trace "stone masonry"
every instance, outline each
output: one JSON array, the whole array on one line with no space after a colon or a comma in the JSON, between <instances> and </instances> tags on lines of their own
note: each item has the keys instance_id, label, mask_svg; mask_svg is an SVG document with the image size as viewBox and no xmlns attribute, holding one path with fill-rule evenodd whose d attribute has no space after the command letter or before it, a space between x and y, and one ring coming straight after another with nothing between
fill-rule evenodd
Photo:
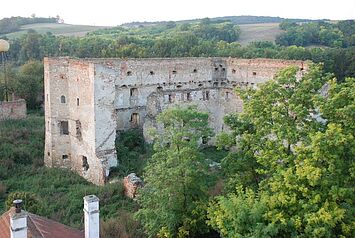
<instances>
[{"instance_id":1,"label":"stone masonry","mask_svg":"<svg viewBox=\"0 0 355 238\"><path fill-rule=\"evenodd\" d=\"M259 84L273 78L279 70L292 65L299 68L299 77L307 68L307 64L302 61L295 61L264 59L214 58L116 59L84 59L62 58L44 58L45 74L45 119L46 123L45 156L45 164L50 167L62 167L74 170L88 180L96 184L105 184L111 167L117 166L117 157L115 147L116 132L133 128L142 128L147 141L151 141L147 132L150 127L158 127L156 120L158 113L167 108L178 105L184 106L196 105L199 110L208 112L210 116L209 123L215 134L227 129L223 122L223 118L226 114L241 111L243 106L240 98L234 94L233 87L255 87ZM205 138L201 143L213 143L213 138Z\"/></svg>"}]
</instances>

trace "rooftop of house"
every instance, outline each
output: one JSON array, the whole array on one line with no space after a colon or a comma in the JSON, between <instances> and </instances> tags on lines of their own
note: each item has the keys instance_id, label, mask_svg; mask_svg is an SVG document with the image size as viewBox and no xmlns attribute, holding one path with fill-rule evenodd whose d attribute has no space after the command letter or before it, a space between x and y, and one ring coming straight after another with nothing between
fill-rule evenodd
<instances>
[{"instance_id":1,"label":"rooftop of house","mask_svg":"<svg viewBox=\"0 0 355 238\"><path fill-rule=\"evenodd\" d=\"M49 219L31 213L27 213L27 216L28 238L64 238L62 237L69 238L84 238L84 232L70 227ZM13 206L12 208L0 216L0 238L10 238L10 218L11 214L15 213L15 209Z\"/></svg>"}]
</instances>

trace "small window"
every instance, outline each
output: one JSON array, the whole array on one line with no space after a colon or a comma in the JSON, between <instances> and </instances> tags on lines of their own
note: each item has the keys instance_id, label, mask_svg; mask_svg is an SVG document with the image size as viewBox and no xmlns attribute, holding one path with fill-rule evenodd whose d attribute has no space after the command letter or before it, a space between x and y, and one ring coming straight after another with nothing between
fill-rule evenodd
<instances>
[{"instance_id":1,"label":"small window","mask_svg":"<svg viewBox=\"0 0 355 238\"><path fill-rule=\"evenodd\" d=\"M50 156L50 152L47 152L47 155Z\"/></svg>"},{"instance_id":2,"label":"small window","mask_svg":"<svg viewBox=\"0 0 355 238\"><path fill-rule=\"evenodd\" d=\"M191 101L192 99L190 91L189 93L188 91L186 95L187 101Z\"/></svg>"},{"instance_id":3,"label":"small window","mask_svg":"<svg viewBox=\"0 0 355 238\"><path fill-rule=\"evenodd\" d=\"M62 155L62 159L64 160L68 159L68 155Z\"/></svg>"},{"instance_id":4,"label":"small window","mask_svg":"<svg viewBox=\"0 0 355 238\"><path fill-rule=\"evenodd\" d=\"M227 92L225 94L225 99L228 100L229 98L229 94L231 93Z\"/></svg>"},{"instance_id":5,"label":"small window","mask_svg":"<svg viewBox=\"0 0 355 238\"><path fill-rule=\"evenodd\" d=\"M138 89L136 88L131 88L130 91L130 96L133 97L137 97L138 95Z\"/></svg>"},{"instance_id":6,"label":"small window","mask_svg":"<svg viewBox=\"0 0 355 238\"><path fill-rule=\"evenodd\" d=\"M174 70L173 69L172 74L177 74L177 72L178 71Z\"/></svg>"},{"instance_id":7,"label":"small window","mask_svg":"<svg viewBox=\"0 0 355 238\"><path fill-rule=\"evenodd\" d=\"M218 87L218 82L214 82L213 85L213 87Z\"/></svg>"},{"instance_id":8,"label":"small window","mask_svg":"<svg viewBox=\"0 0 355 238\"><path fill-rule=\"evenodd\" d=\"M236 70L234 69L232 69L232 73L235 74L236 72Z\"/></svg>"},{"instance_id":9,"label":"small window","mask_svg":"<svg viewBox=\"0 0 355 238\"><path fill-rule=\"evenodd\" d=\"M132 75L132 71L127 71L127 76L131 76Z\"/></svg>"},{"instance_id":10,"label":"small window","mask_svg":"<svg viewBox=\"0 0 355 238\"><path fill-rule=\"evenodd\" d=\"M158 85L157 90L159 90L159 91L163 89L163 87L159 86Z\"/></svg>"},{"instance_id":11,"label":"small window","mask_svg":"<svg viewBox=\"0 0 355 238\"><path fill-rule=\"evenodd\" d=\"M139 114L137 113L132 113L131 117L131 121L132 127L138 127L139 125Z\"/></svg>"},{"instance_id":12,"label":"small window","mask_svg":"<svg viewBox=\"0 0 355 238\"><path fill-rule=\"evenodd\" d=\"M89 167L88 161L86 156L82 156L82 166L84 171L86 171L90 168Z\"/></svg>"},{"instance_id":13,"label":"small window","mask_svg":"<svg viewBox=\"0 0 355 238\"><path fill-rule=\"evenodd\" d=\"M208 142L208 138L205 136L203 136L202 139L202 144L206 145Z\"/></svg>"},{"instance_id":14,"label":"small window","mask_svg":"<svg viewBox=\"0 0 355 238\"><path fill-rule=\"evenodd\" d=\"M180 84L175 87L180 88L183 86L181 85Z\"/></svg>"},{"instance_id":15,"label":"small window","mask_svg":"<svg viewBox=\"0 0 355 238\"><path fill-rule=\"evenodd\" d=\"M61 121L60 124L60 134L63 135L69 135L68 121Z\"/></svg>"},{"instance_id":16,"label":"small window","mask_svg":"<svg viewBox=\"0 0 355 238\"><path fill-rule=\"evenodd\" d=\"M218 66L222 68L224 66L221 64Z\"/></svg>"},{"instance_id":17,"label":"small window","mask_svg":"<svg viewBox=\"0 0 355 238\"><path fill-rule=\"evenodd\" d=\"M60 101L61 99L61 103L66 103L66 99L64 95L62 95Z\"/></svg>"},{"instance_id":18,"label":"small window","mask_svg":"<svg viewBox=\"0 0 355 238\"><path fill-rule=\"evenodd\" d=\"M150 75L154 75L155 74L154 71L150 71Z\"/></svg>"},{"instance_id":19,"label":"small window","mask_svg":"<svg viewBox=\"0 0 355 238\"><path fill-rule=\"evenodd\" d=\"M227 69L223 68L222 67L222 71L225 71Z\"/></svg>"},{"instance_id":20,"label":"small window","mask_svg":"<svg viewBox=\"0 0 355 238\"><path fill-rule=\"evenodd\" d=\"M203 99L204 101L209 100L209 91L204 91L203 94Z\"/></svg>"},{"instance_id":21,"label":"small window","mask_svg":"<svg viewBox=\"0 0 355 238\"><path fill-rule=\"evenodd\" d=\"M197 73L197 69L195 69L194 68L193 73Z\"/></svg>"},{"instance_id":22,"label":"small window","mask_svg":"<svg viewBox=\"0 0 355 238\"><path fill-rule=\"evenodd\" d=\"M218 71L218 67L215 67L214 70L217 71Z\"/></svg>"},{"instance_id":23,"label":"small window","mask_svg":"<svg viewBox=\"0 0 355 238\"><path fill-rule=\"evenodd\" d=\"M197 87L202 87L204 85L201 83L197 85L199 86Z\"/></svg>"},{"instance_id":24,"label":"small window","mask_svg":"<svg viewBox=\"0 0 355 238\"><path fill-rule=\"evenodd\" d=\"M257 73L255 72L253 72L253 76L256 76Z\"/></svg>"},{"instance_id":25,"label":"small window","mask_svg":"<svg viewBox=\"0 0 355 238\"><path fill-rule=\"evenodd\" d=\"M80 120L76 120L76 135L77 139L81 140L82 138L81 128L81 124Z\"/></svg>"},{"instance_id":26,"label":"small window","mask_svg":"<svg viewBox=\"0 0 355 238\"><path fill-rule=\"evenodd\" d=\"M81 105L80 104L80 101L78 97L77 99L77 106Z\"/></svg>"}]
</instances>

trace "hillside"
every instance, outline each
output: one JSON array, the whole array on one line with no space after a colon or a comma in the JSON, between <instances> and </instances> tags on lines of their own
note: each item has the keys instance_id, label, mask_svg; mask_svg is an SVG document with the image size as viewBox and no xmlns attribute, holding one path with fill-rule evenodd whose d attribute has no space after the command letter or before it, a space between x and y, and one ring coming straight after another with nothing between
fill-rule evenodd
<instances>
[{"instance_id":1,"label":"hillside","mask_svg":"<svg viewBox=\"0 0 355 238\"><path fill-rule=\"evenodd\" d=\"M241 32L240 39L238 40L243 46L253 41L274 41L277 35L281 33L277 24L286 19L278 17L250 16L226 16L224 17L209 18L211 22L222 22L229 21L234 24L240 26ZM27 24L22 25L18 28L19 30L3 35L11 39L16 38L26 33L30 28L42 34L47 32L51 32L55 35L72 36L85 36L87 33L106 28L114 28L107 26L101 26L79 25L48 22L43 23ZM202 19L193 19L189 20L184 20L172 22L165 21L157 22L137 22L125 23L119 26L127 29L131 29L156 26L157 27L166 25L171 23L176 25L196 23L200 22ZM306 19L287 19L294 22L307 21L311 21Z\"/></svg>"},{"instance_id":2,"label":"hillside","mask_svg":"<svg viewBox=\"0 0 355 238\"><path fill-rule=\"evenodd\" d=\"M100 29L106 28L108 27L100 26L78 25L67 24L59 23L39 23L35 24L30 24L22 26L21 25L20 31L15 32L7 34L5 35L10 39L18 37L26 33L29 29L33 29L39 33L43 33L50 32L54 34L55 35L76 36L84 36L86 33Z\"/></svg>"}]
</instances>

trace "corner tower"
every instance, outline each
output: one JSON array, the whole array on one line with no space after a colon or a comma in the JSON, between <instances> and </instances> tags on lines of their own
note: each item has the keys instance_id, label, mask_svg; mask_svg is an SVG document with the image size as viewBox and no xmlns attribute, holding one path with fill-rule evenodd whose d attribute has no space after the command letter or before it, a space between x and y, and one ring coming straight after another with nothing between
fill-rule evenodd
<instances>
[{"instance_id":1,"label":"corner tower","mask_svg":"<svg viewBox=\"0 0 355 238\"><path fill-rule=\"evenodd\" d=\"M100 115L95 106L102 93L102 86L99 82L95 82L95 65L89 61L64 58L44 58L45 77L44 81L45 91L45 152L44 157L45 165L49 167L58 167L72 169L91 182L98 184L104 184L109 173L109 167L116 164L116 152L111 150L110 159L98 145L102 134L99 128L107 122L100 119L96 120L95 114ZM110 150L114 149L114 139L112 144Z\"/></svg>"}]
</instances>

